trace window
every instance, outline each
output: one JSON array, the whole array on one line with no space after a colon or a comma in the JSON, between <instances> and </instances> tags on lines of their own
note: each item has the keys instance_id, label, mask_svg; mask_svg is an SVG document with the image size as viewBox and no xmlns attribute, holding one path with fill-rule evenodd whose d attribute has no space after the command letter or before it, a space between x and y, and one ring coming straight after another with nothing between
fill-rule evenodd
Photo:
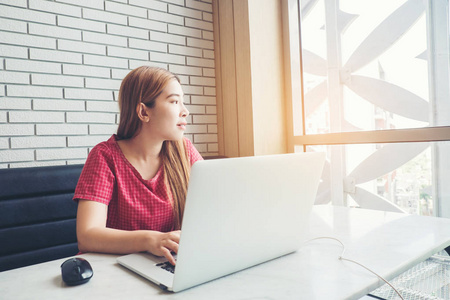
<instances>
[{"instance_id":1,"label":"window","mask_svg":"<svg viewBox=\"0 0 450 300\"><path fill-rule=\"evenodd\" d=\"M348 0L329 1L325 0L288 0L289 18L296 19L300 15L297 32L300 38L301 60L291 59L291 64L299 64L302 76L302 95L301 104L293 98L292 113L294 126L292 139L297 151L326 151L327 161L316 203L342 205L450 217L450 141L450 123L449 0L384 0L370 1ZM295 30L290 30L289 39L295 39Z\"/></svg>"}]
</instances>

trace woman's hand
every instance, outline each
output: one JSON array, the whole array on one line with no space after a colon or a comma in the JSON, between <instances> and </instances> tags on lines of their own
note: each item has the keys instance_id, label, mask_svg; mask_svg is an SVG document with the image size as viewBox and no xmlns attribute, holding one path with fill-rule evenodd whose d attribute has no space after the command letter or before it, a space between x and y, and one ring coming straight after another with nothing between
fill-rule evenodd
<instances>
[{"instance_id":1,"label":"woman's hand","mask_svg":"<svg viewBox=\"0 0 450 300\"><path fill-rule=\"evenodd\" d=\"M176 262L171 252L177 253L178 251L179 244L181 231L179 230L165 233L161 232L154 232L150 246L149 252L153 254L158 256L162 256L166 257L169 262L175 266Z\"/></svg>"},{"instance_id":2,"label":"woman's hand","mask_svg":"<svg viewBox=\"0 0 450 300\"><path fill-rule=\"evenodd\" d=\"M178 253L178 247L181 231L174 231L166 233L156 231L144 230L128 231L109 228L106 227L107 213L107 205L98 202L80 199L78 204L77 227L77 235L79 250L82 252L95 252L121 254L125 254L148 251L155 255L166 257L171 264L175 265L175 260L171 253L172 252Z\"/></svg>"}]
</instances>

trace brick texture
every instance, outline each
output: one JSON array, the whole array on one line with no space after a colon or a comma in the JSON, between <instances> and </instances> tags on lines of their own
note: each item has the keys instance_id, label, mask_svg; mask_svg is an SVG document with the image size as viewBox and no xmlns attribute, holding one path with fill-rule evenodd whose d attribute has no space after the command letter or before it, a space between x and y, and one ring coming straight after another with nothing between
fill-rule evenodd
<instances>
[{"instance_id":1,"label":"brick texture","mask_svg":"<svg viewBox=\"0 0 450 300\"><path fill-rule=\"evenodd\" d=\"M185 101L190 113L186 135L203 155L217 155L218 147L217 128L212 4L210 0L129 0L125 1L95 0L0 0L0 168L9 168L83 163L90 149L116 132L119 115L117 100L120 83L124 76L132 69L142 65L159 66L170 70L180 77L185 95Z\"/></svg>"}]
</instances>

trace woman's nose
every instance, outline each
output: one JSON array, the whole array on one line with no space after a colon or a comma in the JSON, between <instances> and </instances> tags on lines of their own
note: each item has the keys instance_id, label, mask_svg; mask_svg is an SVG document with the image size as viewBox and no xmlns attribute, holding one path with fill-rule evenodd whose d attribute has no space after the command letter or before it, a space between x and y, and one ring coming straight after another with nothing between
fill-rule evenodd
<instances>
[{"instance_id":1,"label":"woman's nose","mask_svg":"<svg viewBox=\"0 0 450 300\"><path fill-rule=\"evenodd\" d=\"M185 118L186 117L189 115L189 111L188 110L183 103L182 107L181 116Z\"/></svg>"}]
</instances>

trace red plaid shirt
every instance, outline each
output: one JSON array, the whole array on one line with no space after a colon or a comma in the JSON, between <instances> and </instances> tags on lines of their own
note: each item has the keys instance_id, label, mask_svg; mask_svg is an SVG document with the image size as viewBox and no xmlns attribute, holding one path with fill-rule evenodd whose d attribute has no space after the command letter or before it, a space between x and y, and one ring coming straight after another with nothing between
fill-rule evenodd
<instances>
[{"instance_id":1,"label":"red plaid shirt","mask_svg":"<svg viewBox=\"0 0 450 300\"><path fill-rule=\"evenodd\" d=\"M152 230L166 232L173 230L174 223L170 195L164 184L163 167L161 166L155 176L149 180L144 180L136 169L127 160L116 142L117 136L113 135L110 139L95 146L90 152L79 179L73 199L83 199L95 201L108 205L107 227L125 230ZM191 165L195 162L203 159L199 153L188 139L185 139Z\"/></svg>"}]
</instances>

